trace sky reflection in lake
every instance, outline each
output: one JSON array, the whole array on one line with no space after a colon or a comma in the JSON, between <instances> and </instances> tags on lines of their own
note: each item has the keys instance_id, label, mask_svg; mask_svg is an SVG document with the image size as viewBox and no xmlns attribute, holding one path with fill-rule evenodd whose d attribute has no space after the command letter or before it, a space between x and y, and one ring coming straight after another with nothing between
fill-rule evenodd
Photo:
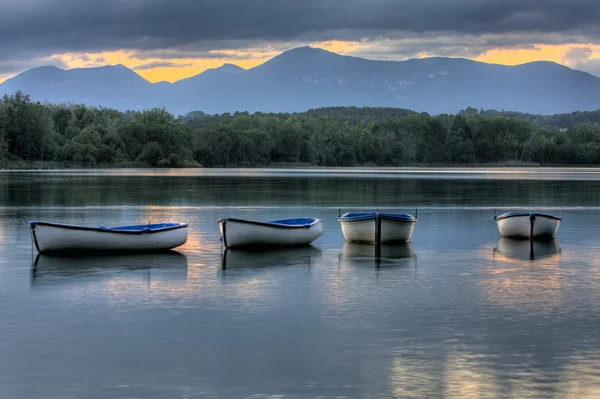
<instances>
[{"instance_id":1,"label":"sky reflection in lake","mask_svg":"<svg viewBox=\"0 0 600 399\"><path fill-rule=\"evenodd\" d=\"M599 223L596 181L533 181L469 179L464 180L380 178L366 174L341 179L327 175L315 178L282 173L249 181L238 175L192 176L101 173L80 179L61 173L4 173L0 177L0 386L0 398L118 397L123 398L254 398L281 395L286 398L385 397L433 398L522 397L586 398L600 396L600 343L596 333L600 326L600 243L596 234ZM189 222L190 240L172 253L135 256L68 258L35 254L26 222L37 219L96 225L168 220ZM216 220L220 217L272 219L301 215L323 218L324 233L311 247L262 253L222 249ZM411 244L382 247L382 261L375 262L373 246L345 243L337 219L339 209L396 209L420 215ZM565 214L556 241L533 244L501 239L492 218L494 207L500 212L521 204Z\"/></svg>"}]
</instances>

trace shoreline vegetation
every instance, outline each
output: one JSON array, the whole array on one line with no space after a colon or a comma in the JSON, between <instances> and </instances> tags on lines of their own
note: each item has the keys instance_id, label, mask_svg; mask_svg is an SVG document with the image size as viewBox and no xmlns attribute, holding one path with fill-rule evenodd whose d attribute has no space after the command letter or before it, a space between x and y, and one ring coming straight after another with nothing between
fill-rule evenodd
<instances>
[{"instance_id":1,"label":"shoreline vegetation","mask_svg":"<svg viewBox=\"0 0 600 399\"><path fill-rule=\"evenodd\" d=\"M403 169L412 170L424 169L479 168L493 169L514 168L526 168L587 167L599 167L599 165L541 165L536 163L526 162L505 162L501 163L469 164L409 164L398 166L359 165L351 166L318 166L302 163L277 163L264 165L238 166L227 166L209 167L212 169L224 168L225 169L230 168L241 169L245 168L260 169L269 169L294 170L298 169L309 170L321 170L326 171L330 169L342 169L346 170L361 169L399 170ZM76 163L63 163L52 161L36 161L28 162L20 160L18 161L8 161L0 164L0 171L41 170L104 170L121 169L125 170L130 169L155 169L160 167L155 167L141 163L108 164L104 165L100 164L96 166L86 166ZM207 167L194 163L185 164L185 162L173 167L167 166L159 168L163 169L207 169Z\"/></svg>"},{"instance_id":2,"label":"shoreline vegetation","mask_svg":"<svg viewBox=\"0 0 600 399\"><path fill-rule=\"evenodd\" d=\"M399 108L377 108L335 107L313 109L300 113L242 113L211 115L196 111L176 118L162 107L139 112L90 107L76 104L51 104L35 102L22 92L0 98L0 170L152 168L257 168L304 169L349 168L455 168L592 167L600 165L600 110L547 116L468 108L454 115L432 115Z\"/></svg>"}]
</instances>

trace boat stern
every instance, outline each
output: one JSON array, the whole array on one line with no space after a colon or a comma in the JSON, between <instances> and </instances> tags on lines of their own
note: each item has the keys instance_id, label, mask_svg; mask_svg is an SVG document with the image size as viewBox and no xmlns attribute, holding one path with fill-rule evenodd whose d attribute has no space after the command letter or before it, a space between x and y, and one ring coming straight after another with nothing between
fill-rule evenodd
<instances>
[{"instance_id":1,"label":"boat stern","mask_svg":"<svg viewBox=\"0 0 600 399\"><path fill-rule=\"evenodd\" d=\"M226 232L227 234L227 219L223 218L220 218L216 221L219 225L219 229L221 236L221 240L225 246L226 247L228 246L227 241Z\"/></svg>"},{"instance_id":2,"label":"boat stern","mask_svg":"<svg viewBox=\"0 0 600 399\"><path fill-rule=\"evenodd\" d=\"M36 234L36 232L35 230L38 223L38 221L31 221L29 222L31 233L32 239L36 248L36 250L40 253L42 253L43 252L40 247Z\"/></svg>"},{"instance_id":3,"label":"boat stern","mask_svg":"<svg viewBox=\"0 0 600 399\"><path fill-rule=\"evenodd\" d=\"M556 216L532 212L530 213L508 213L494 217L499 231L503 237L529 239L539 238L541 239L555 237L562 218Z\"/></svg>"}]
</instances>

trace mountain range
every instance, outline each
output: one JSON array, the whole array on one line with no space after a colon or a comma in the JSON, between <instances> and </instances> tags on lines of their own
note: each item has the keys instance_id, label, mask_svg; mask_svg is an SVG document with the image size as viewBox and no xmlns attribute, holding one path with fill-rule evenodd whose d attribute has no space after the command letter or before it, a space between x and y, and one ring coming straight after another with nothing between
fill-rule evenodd
<instances>
[{"instance_id":1,"label":"mountain range","mask_svg":"<svg viewBox=\"0 0 600 399\"><path fill-rule=\"evenodd\" d=\"M0 84L0 94L12 94L20 89L37 101L82 103L87 105L115 108L122 111L162 107L179 116L191 111L203 111L209 114L240 111L260 112L301 112L309 109L330 106L345 106L396 107L434 114L443 113L455 113L467 107L525 112L539 114L551 114L600 109L600 78L553 62L535 62L512 66L484 63L466 59L437 57L399 61L381 61L341 55L317 48L301 47L284 52L262 64L248 70L228 64L173 83L166 82L150 83L132 70L122 65L64 70L49 66L30 69Z\"/></svg>"}]
</instances>

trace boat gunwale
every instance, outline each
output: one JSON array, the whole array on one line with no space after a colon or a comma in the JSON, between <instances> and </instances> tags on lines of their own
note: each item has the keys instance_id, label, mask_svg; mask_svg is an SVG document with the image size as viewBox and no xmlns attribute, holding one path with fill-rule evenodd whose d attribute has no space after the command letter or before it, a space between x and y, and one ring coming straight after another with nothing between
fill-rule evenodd
<instances>
[{"instance_id":1,"label":"boat gunwale","mask_svg":"<svg viewBox=\"0 0 600 399\"><path fill-rule=\"evenodd\" d=\"M248 224L274 228L295 229L300 229L311 228L317 224L322 222L322 220L318 218L304 218L313 221L308 224L286 224L274 223L270 221L259 221L242 219L232 218L221 218L216 222L220 223L225 222L235 222L244 224ZM281 220L287 220L300 219L298 218L292 218L288 219L278 219Z\"/></svg>"},{"instance_id":2,"label":"boat gunwale","mask_svg":"<svg viewBox=\"0 0 600 399\"><path fill-rule=\"evenodd\" d=\"M529 217L533 214L536 218L538 217L542 217L555 220L561 221L563 217L546 214L533 212L529 213L523 212L524 213L518 212L511 212L509 213L502 214L500 215L494 216L494 220L498 221L515 217Z\"/></svg>"},{"instance_id":3,"label":"boat gunwale","mask_svg":"<svg viewBox=\"0 0 600 399\"><path fill-rule=\"evenodd\" d=\"M338 218L338 222L359 222L369 220L375 220L377 213L362 213L358 212L356 213L347 213ZM380 219L398 222L407 223L417 223L417 218L409 214L379 213ZM346 216L348 215L352 215L354 214L360 216ZM409 219L404 217L411 217ZM400 215L402 216L395 216Z\"/></svg>"},{"instance_id":4,"label":"boat gunwale","mask_svg":"<svg viewBox=\"0 0 600 399\"><path fill-rule=\"evenodd\" d=\"M174 230L188 227L188 223L181 223L174 225L153 229L146 227L149 225L135 225L140 227L140 230L119 230L116 228L106 228L74 225L46 222L30 222L31 231L36 229L37 225L46 226L71 230L91 231L96 232L119 234L139 235L156 233ZM131 225L126 227L132 227Z\"/></svg>"}]
</instances>

